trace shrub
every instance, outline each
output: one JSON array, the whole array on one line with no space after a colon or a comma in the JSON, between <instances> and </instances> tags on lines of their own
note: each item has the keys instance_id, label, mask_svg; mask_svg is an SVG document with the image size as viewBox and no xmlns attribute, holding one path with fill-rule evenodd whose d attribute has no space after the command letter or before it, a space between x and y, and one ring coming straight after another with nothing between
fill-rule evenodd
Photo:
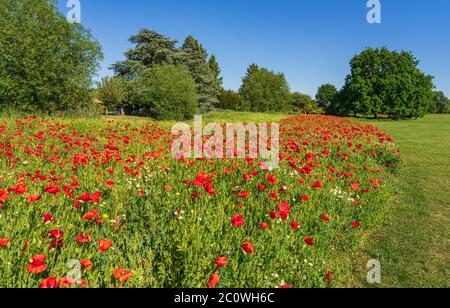
<instances>
[{"instance_id":1,"label":"shrub","mask_svg":"<svg viewBox=\"0 0 450 308\"><path fill-rule=\"evenodd\" d=\"M135 82L133 82L133 94L135 105L141 106L154 118L160 120L185 120L193 117L197 109L197 103L196 86L192 77L187 68L183 66L165 65L156 65L153 68L143 71Z\"/></svg>"},{"instance_id":2,"label":"shrub","mask_svg":"<svg viewBox=\"0 0 450 308\"><path fill-rule=\"evenodd\" d=\"M215 107L222 109L232 110L236 110L236 111L241 109L242 101L241 97L240 97L239 93L236 92L231 90L223 90L219 96L219 102L217 106Z\"/></svg>"},{"instance_id":3,"label":"shrub","mask_svg":"<svg viewBox=\"0 0 450 308\"><path fill-rule=\"evenodd\" d=\"M313 99L308 95L296 92L291 94L290 104L292 108L293 111L297 112L306 113L310 113L314 112L317 108L317 106Z\"/></svg>"}]
</instances>

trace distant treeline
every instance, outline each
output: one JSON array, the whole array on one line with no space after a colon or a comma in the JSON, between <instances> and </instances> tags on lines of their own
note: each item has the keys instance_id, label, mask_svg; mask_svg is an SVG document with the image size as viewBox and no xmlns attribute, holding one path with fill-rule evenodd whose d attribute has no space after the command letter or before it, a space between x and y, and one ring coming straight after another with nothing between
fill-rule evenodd
<instances>
[{"instance_id":1,"label":"distant treeline","mask_svg":"<svg viewBox=\"0 0 450 308\"><path fill-rule=\"evenodd\" d=\"M427 113L449 113L449 100L443 93L434 91L433 78L417 69L419 62L411 53L391 51L385 48L376 49L368 48L350 61L351 70L341 90L330 84L321 85L315 98L298 92L292 93L284 74L253 64L249 66L238 91L223 89L221 69L215 56L210 54L193 36L188 36L180 46L175 40L151 30L143 29L129 39L134 46L125 53L125 59L112 65L114 76L103 80L95 85L92 78L97 70L102 56L100 45L82 25L68 23L65 17L57 10L54 0L10 0L0 2L0 108L31 112L44 112L48 113L77 111L82 113L118 110L120 113L150 116L159 119L190 119L195 113L221 109L261 112L324 112L335 115L348 115L377 116L382 114L397 118L421 117Z\"/></svg>"}]
</instances>

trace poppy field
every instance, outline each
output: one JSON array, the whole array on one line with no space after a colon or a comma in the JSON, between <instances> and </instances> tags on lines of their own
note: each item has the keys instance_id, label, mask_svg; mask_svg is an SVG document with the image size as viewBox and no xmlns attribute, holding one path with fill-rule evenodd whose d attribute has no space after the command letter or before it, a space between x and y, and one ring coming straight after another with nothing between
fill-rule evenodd
<instances>
[{"instance_id":1,"label":"poppy field","mask_svg":"<svg viewBox=\"0 0 450 308\"><path fill-rule=\"evenodd\" d=\"M292 116L280 120L280 167L269 171L256 159L174 159L169 151L174 138L167 126L157 122L120 119L92 119L23 117L25 118L0 118L0 287L62 288L169 287L208 288L251 287L262 288L291 287L332 287L352 269L351 257L372 230L382 222L395 188L393 179L400 162L400 154L391 137L376 127L336 117L320 116Z\"/></svg>"}]
</instances>

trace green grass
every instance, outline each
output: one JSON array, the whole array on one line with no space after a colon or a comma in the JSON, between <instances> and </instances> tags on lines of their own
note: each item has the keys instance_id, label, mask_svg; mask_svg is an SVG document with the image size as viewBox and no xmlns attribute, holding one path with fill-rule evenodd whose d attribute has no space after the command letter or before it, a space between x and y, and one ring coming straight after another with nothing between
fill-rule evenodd
<instances>
[{"instance_id":1,"label":"green grass","mask_svg":"<svg viewBox=\"0 0 450 308\"><path fill-rule=\"evenodd\" d=\"M355 259L356 264L353 275L347 283L351 286L367 286L365 279L365 265L369 259L375 258L381 260L383 276L381 287L450 287L450 281L450 171L450 115L432 115L420 120L402 121L368 121L392 136L402 151L404 163L398 182L398 195L392 202L386 225L375 233L372 241L366 243L366 247Z\"/></svg>"}]
</instances>

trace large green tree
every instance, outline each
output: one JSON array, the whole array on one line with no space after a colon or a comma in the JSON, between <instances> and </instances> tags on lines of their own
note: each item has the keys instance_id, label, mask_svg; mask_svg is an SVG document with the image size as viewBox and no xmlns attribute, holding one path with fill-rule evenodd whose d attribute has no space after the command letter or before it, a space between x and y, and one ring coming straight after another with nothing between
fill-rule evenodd
<instances>
[{"instance_id":1,"label":"large green tree","mask_svg":"<svg viewBox=\"0 0 450 308\"><path fill-rule=\"evenodd\" d=\"M193 118L197 108L197 99L195 83L189 71L186 67L178 65L179 66L163 64L161 65L156 65L149 69L142 71L137 79L132 82L133 91L131 97L135 104L145 109L148 114L158 120L185 120Z\"/></svg>"},{"instance_id":2,"label":"large green tree","mask_svg":"<svg viewBox=\"0 0 450 308\"><path fill-rule=\"evenodd\" d=\"M218 82L218 77L220 73L218 70L218 64L214 72L213 70L208 62L208 54L205 48L192 36L188 36L185 41L180 50L182 63L188 67L196 84L197 93L200 107L202 111L211 111L218 102L218 96L220 93L220 88Z\"/></svg>"},{"instance_id":3,"label":"large green tree","mask_svg":"<svg viewBox=\"0 0 450 308\"><path fill-rule=\"evenodd\" d=\"M403 118L422 117L428 112L431 101L433 97L433 87L432 77L425 74L418 69L419 62L411 53L402 51L403 52L390 51L386 48L376 49L370 48L355 56L351 61L351 72L342 91L346 91L340 97L345 97L345 101L339 103L344 104L340 109L350 111L356 114L378 116L379 113L385 114L398 118Z\"/></svg>"},{"instance_id":4,"label":"large green tree","mask_svg":"<svg viewBox=\"0 0 450 308\"><path fill-rule=\"evenodd\" d=\"M309 113L314 112L317 108L316 102L312 99L309 95L297 92L291 93L290 104L294 112Z\"/></svg>"},{"instance_id":5,"label":"large green tree","mask_svg":"<svg viewBox=\"0 0 450 308\"><path fill-rule=\"evenodd\" d=\"M47 0L0 0L0 109L9 107L31 112L36 111L44 112L65 111L86 108L93 104L90 88L92 84L92 77L95 73L102 55L100 45L82 25L74 23L68 23L65 17L57 10L55 1Z\"/></svg>"},{"instance_id":6,"label":"large green tree","mask_svg":"<svg viewBox=\"0 0 450 308\"><path fill-rule=\"evenodd\" d=\"M141 29L138 34L131 37L130 42L135 45L125 53L126 60L115 63L112 68L117 76L130 80L136 79L139 72L160 64L174 64L179 62L179 53L176 47L177 41L151 30L145 29Z\"/></svg>"},{"instance_id":7,"label":"large green tree","mask_svg":"<svg viewBox=\"0 0 450 308\"><path fill-rule=\"evenodd\" d=\"M318 105L319 106L323 108L329 108L337 93L337 89L334 85L330 84L325 84L321 86L320 86L317 92L316 97L316 101Z\"/></svg>"},{"instance_id":8,"label":"large green tree","mask_svg":"<svg viewBox=\"0 0 450 308\"><path fill-rule=\"evenodd\" d=\"M243 83L239 91L242 98L242 106L244 110L259 112L266 112L285 111L289 109L290 97L290 88L283 73L276 73L265 68L261 68L255 64L251 64L248 69L246 75L243 79Z\"/></svg>"}]
</instances>

